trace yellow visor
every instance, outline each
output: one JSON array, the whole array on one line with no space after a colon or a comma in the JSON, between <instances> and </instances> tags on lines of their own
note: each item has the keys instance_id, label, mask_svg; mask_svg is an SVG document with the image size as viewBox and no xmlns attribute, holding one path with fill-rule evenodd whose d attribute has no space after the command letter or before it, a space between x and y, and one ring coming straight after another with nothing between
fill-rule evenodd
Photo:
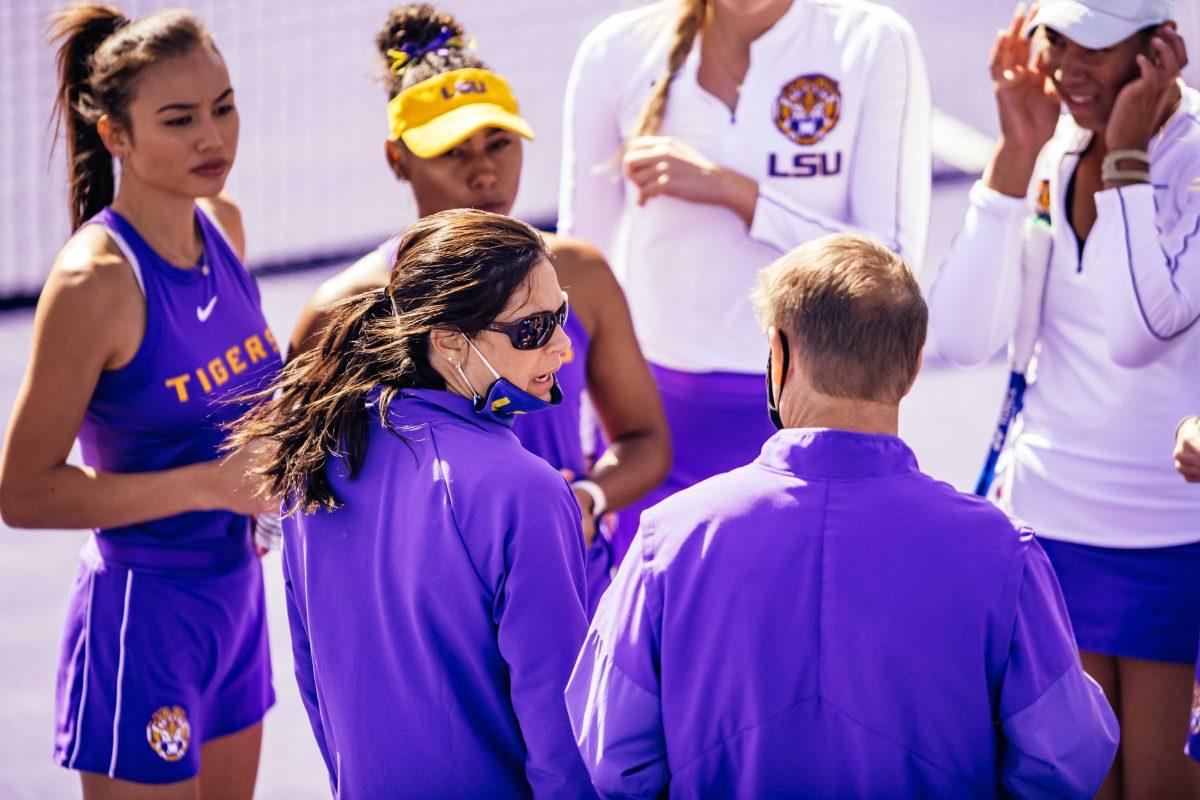
<instances>
[{"instance_id":1,"label":"yellow visor","mask_svg":"<svg viewBox=\"0 0 1200 800\"><path fill-rule=\"evenodd\" d=\"M476 132L487 127L503 128L530 140L534 135L530 125L518 114L518 105L507 81L496 73L478 68L468 68L447 72L421 82L401 92L388 103L388 113L391 139L401 140L410 151L420 158L434 158L453 148Z\"/></svg>"}]
</instances>

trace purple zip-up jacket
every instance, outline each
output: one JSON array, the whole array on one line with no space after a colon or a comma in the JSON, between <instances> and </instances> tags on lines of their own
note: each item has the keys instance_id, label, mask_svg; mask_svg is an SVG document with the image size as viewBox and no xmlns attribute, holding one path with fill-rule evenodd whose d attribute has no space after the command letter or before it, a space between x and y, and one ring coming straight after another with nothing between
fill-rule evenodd
<instances>
[{"instance_id":1,"label":"purple zip-up jacket","mask_svg":"<svg viewBox=\"0 0 1200 800\"><path fill-rule=\"evenodd\" d=\"M597 613L565 694L576 739L602 796L651 798L666 789L671 797L987 798L992 797L1084 798L1094 795L1109 768L1117 748L1117 722L1099 687L1082 670L1056 578L1032 531L1018 526L984 500L961 494L921 473L909 448L896 437L827 430L789 429L772 436L755 462L682 491L644 514L641 529Z\"/></svg>"},{"instance_id":2,"label":"purple zip-up jacket","mask_svg":"<svg viewBox=\"0 0 1200 800\"><path fill-rule=\"evenodd\" d=\"M381 426L372 401L368 452L358 475L349 479L344 462L332 461L327 472L342 508L284 519L284 567L297 682L337 797L343 799L415 797L590 797L595 796L573 741L561 693L586 631L580 510L561 474L522 447L505 423L475 413L469 400L441 390L405 390L387 409L393 431Z\"/></svg>"}]
</instances>

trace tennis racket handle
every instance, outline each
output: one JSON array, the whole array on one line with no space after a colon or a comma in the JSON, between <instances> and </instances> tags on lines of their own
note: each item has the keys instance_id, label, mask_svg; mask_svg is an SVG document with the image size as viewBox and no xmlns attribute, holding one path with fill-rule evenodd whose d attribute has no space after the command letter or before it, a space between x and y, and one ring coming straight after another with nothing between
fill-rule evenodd
<instances>
[{"instance_id":1,"label":"tennis racket handle","mask_svg":"<svg viewBox=\"0 0 1200 800\"><path fill-rule=\"evenodd\" d=\"M1004 448L1009 430L1023 407L1023 399L1027 384L1024 374L1015 371L1010 374L1010 379L991 444L975 489L975 494L982 496L987 495L994 478L998 461Z\"/></svg>"},{"instance_id":2,"label":"tennis racket handle","mask_svg":"<svg viewBox=\"0 0 1200 800\"><path fill-rule=\"evenodd\" d=\"M1010 362L1014 371L1024 373L1027 369L1032 358L1040 330L1045 287L1053 248L1053 236L1048 222L1035 216L1029 216L1023 225L1023 244L1021 258L1021 282L1020 303L1016 328L1011 341Z\"/></svg>"}]
</instances>

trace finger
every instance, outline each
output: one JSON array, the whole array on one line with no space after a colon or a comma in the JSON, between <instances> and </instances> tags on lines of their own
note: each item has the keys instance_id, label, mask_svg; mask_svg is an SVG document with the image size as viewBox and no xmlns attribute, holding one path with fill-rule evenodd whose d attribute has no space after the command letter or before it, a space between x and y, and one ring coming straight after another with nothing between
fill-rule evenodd
<instances>
[{"instance_id":1,"label":"finger","mask_svg":"<svg viewBox=\"0 0 1200 800\"><path fill-rule=\"evenodd\" d=\"M1178 472L1191 480L1193 478L1200 478L1200 465L1193 464L1177 459L1175 461L1175 467Z\"/></svg>"},{"instance_id":2,"label":"finger","mask_svg":"<svg viewBox=\"0 0 1200 800\"><path fill-rule=\"evenodd\" d=\"M1162 38L1156 37L1154 44L1156 50L1159 54L1159 65L1163 73L1162 78L1164 82L1173 81L1182 71L1184 64L1175 48L1169 42Z\"/></svg>"},{"instance_id":3,"label":"finger","mask_svg":"<svg viewBox=\"0 0 1200 800\"><path fill-rule=\"evenodd\" d=\"M657 173L651 170L642 170L628 175L629 179L639 191L643 191L651 185L657 177Z\"/></svg>"},{"instance_id":4,"label":"finger","mask_svg":"<svg viewBox=\"0 0 1200 800\"><path fill-rule=\"evenodd\" d=\"M993 80L1000 80L1006 65L1003 58L1007 35L1006 30L1002 29L997 32L988 60L989 71Z\"/></svg>"},{"instance_id":5,"label":"finger","mask_svg":"<svg viewBox=\"0 0 1200 800\"><path fill-rule=\"evenodd\" d=\"M567 468L563 468L559 470L561 475L568 481L574 480L575 474L571 469Z\"/></svg>"},{"instance_id":6,"label":"finger","mask_svg":"<svg viewBox=\"0 0 1200 800\"><path fill-rule=\"evenodd\" d=\"M1041 78L1048 78L1050 74L1047 64L1048 53L1045 47L1038 47L1029 62L1028 67L1029 72Z\"/></svg>"},{"instance_id":7,"label":"finger","mask_svg":"<svg viewBox=\"0 0 1200 800\"><path fill-rule=\"evenodd\" d=\"M1016 7L1009 27L1007 33L1010 38L1019 39L1023 27L1026 19L1025 8L1025 2L1020 2Z\"/></svg>"},{"instance_id":8,"label":"finger","mask_svg":"<svg viewBox=\"0 0 1200 800\"><path fill-rule=\"evenodd\" d=\"M1024 68L1029 67L1036 56L1032 48L1032 44L1029 40L1022 38L1016 46L1014 50L1014 62Z\"/></svg>"},{"instance_id":9,"label":"finger","mask_svg":"<svg viewBox=\"0 0 1200 800\"><path fill-rule=\"evenodd\" d=\"M1157 73L1157 69L1148 57L1142 54L1138 54L1135 60L1140 72L1138 79L1150 85L1156 85L1158 81Z\"/></svg>"},{"instance_id":10,"label":"finger","mask_svg":"<svg viewBox=\"0 0 1200 800\"><path fill-rule=\"evenodd\" d=\"M1175 54L1177 59L1183 61L1186 57L1186 46L1183 39L1174 28L1169 25L1164 24L1155 31L1155 37L1162 39L1171 49Z\"/></svg>"},{"instance_id":11,"label":"finger","mask_svg":"<svg viewBox=\"0 0 1200 800\"><path fill-rule=\"evenodd\" d=\"M1171 45L1176 54L1177 59L1182 69L1188 65L1189 61L1186 43L1183 37L1173 28L1166 28L1167 40Z\"/></svg>"},{"instance_id":12,"label":"finger","mask_svg":"<svg viewBox=\"0 0 1200 800\"><path fill-rule=\"evenodd\" d=\"M647 161L634 168L630 173L630 179L639 185L643 185L655 179L660 175L668 173L669 167L669 163L664 158L652 161Z\"/></svg>"},{"instance_id":13,"label":"finger","mask_svg":"<svg viewBox=\"0 0 1200 800\"><path fill-rule=\"evenodd\" d=\"M631 152L627 151L623 160L627 173L631 170L646 164L660 160L667 156L669 152L664 148L655 146L642 149L635 152Z\"/></svg>"},{"instance_id":14,"label":"finger","mask_svg":"<svg viewBox=\"0 0 1200 800\"><path fill-rule=\"evenodd\" d=\"M639 187L639 205L644 205L649 200L659 196L669 194L670 183L667 175L660 175L656 179L649 181L644 185Z\"/></svg>"},{"instance_id":15,"label":"finger","mask_svg":"<svg viewBox=\"0 0 1200 800\"><path fill-rule=\"evenodd\" d=\"M1170 47L1162 38L1156 36L1151 39L1151 48L1150 58L1151 62L1159 73L1169 74L1176 62L1174 54Z\"/></svg>"},{"instance_id":16,"label":"finger","mask_svg":"<svg viewBox=\"0 0 1200 800\"><path fill-rule=\"evenodd\" d=\"M1200 474L1200 459L1190 456L1181 454L1175 456L1175 463L1180 470L1194 471Z\"/></svg>"}]
</instances>

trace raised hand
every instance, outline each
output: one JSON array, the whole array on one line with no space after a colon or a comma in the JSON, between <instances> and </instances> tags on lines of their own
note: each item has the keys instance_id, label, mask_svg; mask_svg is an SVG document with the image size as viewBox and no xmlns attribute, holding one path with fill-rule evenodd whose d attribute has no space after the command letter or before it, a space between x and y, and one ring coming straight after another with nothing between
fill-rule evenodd
<instances>
[{"instance_id":1,"label":"raised hand","mask_svg":"<svg viewBox=\"0 0 1200 800\"><path fill-rule=\"evenodd\" d=\"M1107 150L1127 149L1146 150L1151 138L1178 97L1176 82L1188 60L1185 43L1174 27L1174 23L1166 23L1158 28L1151 39L1149 53L1136 56L1139 76L1122 88L1117 97L1105 131Z\"/></svg>"},{"instance_id":2,"label":"raised hand","mask_svg":"<svg viewBox=\"0 0 1200 800\"><path fill-rule=\"evenodd\" d=\"M1046 69L1044 51L1040 51L1031 59L1031 44L1022 35L1022 29L1034 11L1027 12L1022 4L1017 6L1009 27L998 32L989 59L989 67L1000 120L1001 133L997 150L983 178L989 187L1001 193L1016 197L1024 196L1033 172L1038 154L1054 133L1061 110L1061 101Z\"/></svg>"},{"instance_id":3,"label":"raised hand","mask_svg":"<svg viewBox=\"0 0 1200 800\"><path fill-rule=\"evenodd\" d=\"M988 61L998 108L1003 142L1009 146L1036 153L1053 135L1061 111L1061 101L1044 66L1044 51L1040 51L1031 59L1031 42L1022 35L1022 29L1033 11L1026 13L1023 4L1017 7L1009 27L998 32Z\"/></svg>"}]
</instances>

